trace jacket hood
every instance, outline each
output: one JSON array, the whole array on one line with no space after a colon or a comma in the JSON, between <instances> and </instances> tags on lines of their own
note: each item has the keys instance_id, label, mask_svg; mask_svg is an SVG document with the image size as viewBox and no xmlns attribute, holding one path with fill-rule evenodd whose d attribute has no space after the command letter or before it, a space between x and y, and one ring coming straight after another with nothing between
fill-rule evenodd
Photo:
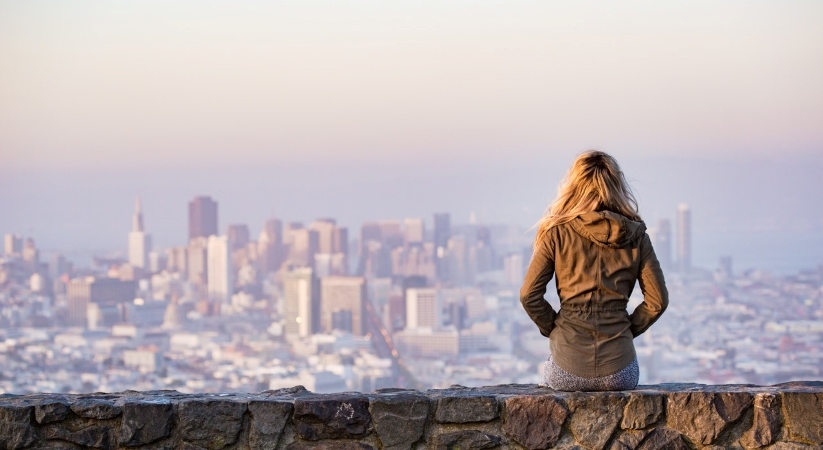
<instances>
[{"instance_id":1,"label":"jacket hood","mask_svg":"<svg viewBox=\"0 0 823 450\"><path fill-rule=\"evenodd\" d=\"M617 213L605 210L607 211L596 211L585 213L577 217L570 222L574 230L582 236L603 247L616 248L621 248L636 241L644 235L647 226L641 221L633 221Z\"/></svg>"}]
</instances>

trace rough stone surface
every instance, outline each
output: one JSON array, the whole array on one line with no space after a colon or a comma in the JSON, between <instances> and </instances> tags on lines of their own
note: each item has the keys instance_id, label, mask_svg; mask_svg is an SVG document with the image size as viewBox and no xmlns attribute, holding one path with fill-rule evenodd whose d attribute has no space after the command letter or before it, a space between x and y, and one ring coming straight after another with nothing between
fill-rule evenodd
<instances>
[{"instance_id":1,"label":"rough stone surface","mask_svg":"<svg viewBox=\"0 0 823 450\"><path fill-rule=\"evenodd\" d=\"M135 401L127 399L118 403L123 410L123 414L118 441L119 445L132 446L138 446L151 443L161 438L169 436L173 414L173 404L167 399L158 399L139 400Z\"/></svg>"},{"instance_id":2,"label":"rough stone surface","mask_svg":"<svg viewBox=\"0 0 823 450\"><path fill-rule=\"evenodd\" d=\"M361 442L341 441L321 441L317 442L293 442L286 447L287 450L374 450L373 446ZM272 447L262 447L265 448L274 448Z\"/></svg>"},{"instance_id":3,"label":"rough stone surface","mask_svg":"<svg viewBox=\"0 0 823 450\"><path fill-rule=\"evenodd\" d=\"M35 437L30 422L33 408L29 406L0 405L0 449L5 449L12 450L21 449L35 442Z\"/></svg>"},{"instance_id":4,"label":"rough stone surface","mask_svg":"<svg viewBox=\"0 0 823 450\"><path fill-rule=\"evenodd\" d=\"M499 437L487 434L477 430L465 430L461 431L451 432L438 435L435 440L434 447L437 450L475 450L492 449L500 446L501 440Z\"/></svg>"},{"instance_id":5,"label":"rough stone surface","mask_svg":"<svg viewBox=\"0 0 823 450\"><path fill-rule=\"evenodd\" d=\"M437 399L435 416L435 420L439 423L460 423L487 422L495 419L499 417L499 406L496 397L485 395L463 394L445 396Z\"/></svg>"},{"instance_id":6,"label":"rough stone surface","mask_svg":"<svg viewBox=\"0 0 823 450\"><path fill-rule=\"evenodd\" d=\"M722 393L706 392L686 392L669 394L666 411L668 426L681 433L697 444L711 445L724 430L728 424L737 420L752 402L753 398L752 394L744 392L726 392Z\"/></svg>"},{"instance_id":7,"label":"rough stone surface","mask_svg":"<svg viewBox=\"0 0 823 450\"><path fill-rule=\"evenodd\" d=\"M46 429L46 438L50 440L62 440L86 447L108 449L114 447L114 440L111 435L112 428L97 425L93 425L75 431L71 431L58 426L52 426Z\"/></svg>"},{"instance_id":8,"label":"rough stone surface","mask_svg":"<svg viewBox=\"0 0 823 450\"><path fill-rule=\"evenodd\" d=\"M753 426L744 434L740 441L743 446L747 448L758 448L766 446L774 442L780 429L779 412L779 397L771 393L761 393L756 395L754 402Z\"/></svg>"},{"instance_id":9,"label":"rough stone surface","mask_svg":"<svg viewBox=\"0 0 823 450\"><path fill-rule=\"evenodd\" d=\"M505 403L506 414L503 429L506 435L519 444L528 449L542 449L551 447L559 440L563 426L568 415L568 410L554 396L518 396L507 399Z\"/></svg>"},{"instance_id":10,"label":"rough stone surface","mask_svg":"<svg viewBox=\"0 0 823 450\"><path fill-rule=\"evenodd\" d=\"M611 450L634 450L651 431L646 430L628 430L617 437L609 448Z\"/></svg>"},{"instance_id":11,"label":"rough stone surface","mask_svg":"<svg viewBox=\"0 0 823 450\"><path fill-rule=\"evenodd\" d=\"M278 445L279 440L293 409L293 405L289 402L284 401L258 400L249 402L248 407L251 416L251 420L249 434L249 443L252 448L274 448Z\"/></svg>"},{"instance_id":12,"label":"rough stone surface","mask_svg":"<svg viewBox=\"0 0 823 450\"><path fill-rule=\"evenodd\" d=\"M823 393L801 392L783 392L782 397L783 412L785 419L789 440L798 442L818 445L823 444Z\"/></svg>"},{"instance_id":13,"label":"rough stone surface","mask_svg":"<svg viewBox=\"0 0 823 450\"><path fill-rule=\"evenodd\" d=\"M60 397L53 399L47 399L40 401L35 404L35 418L38 423L42 424L46 424L54 422L61 421L67 417L70 411L70 405L66 399Z\"/></svg>"},{"instance_id":14,"label":"rough stone surface","mask_svg":"<svg viewBox=\"0 0 823 450\"><path fill-rule=\"evenodd\" d=\"M361 394L332 394L325 396L297 398L294 404L294 421L296 433L303 439L310 440L349 438L353 439L366 436L371 430L372 422L369 410L369 399Z\"/></svg>"},{"instance_id":15,"label":"rough stone surface","mask_svg":"<svg viewBox=\"0 0 823 450\"><path fill-rule=\"evenodd\" d=\"M637 449L640 450L688 450L688 446L683 441L680 434L673 430L665 428L655 428Z\"/></svg>"},{"instance_id":16,"label":"rough stone surface","mask_svg":"<svg viewBox=\"0 0 823 450\"><path fill-rule=\"evenodd\" d=\"M663 412L663 399L662 395L656 394L633 394L630 395L623 413L621 428L626 429L642 429L657 422Z\"/></svg>"},{"instance_id":17,"label":"rough stone surface","mask_svg":"<svg viewBox=\"0 0 823 450\"><path fill-rule=\"evenodd\" d=\"M603 449L620 422L626 401L625 396L610 394L581 394L568 399L568 404L571 415L569 427L577 441L587 447L595 449Z\"/></svg>"},{"instance_id":18,"label":"rough stone surface","mask_svg":"<svg viewBox=\"0 0 823 450\"><path fill-rule=\"evenodd\" d=\"M413 444L422 438L431 408L431 402L429 398L422 395L405 392L378 396L370 400L370 410L375 430L384 448L393 450L410 449Z\"/></svg>"},{"instance_id":19,"label":"rough stone surface","mask_svg":"<svg viewBox=\"0 0 823 450\"><path fill-rule=\"evenodd\" d=\"M222 399L218 397L208 397L181 401L178 405L177 411L181 436L183 440L189 443L210 449L221 449L236 442L242 426L242 419L248 404L230 399Z\"/></svg>"},{"instance_id":20,"label":"rough stone surface","mask_svg":"<svg viewBox=\"0 0 823 450\"><path fill-rule=\"evenodd\" d=\"M111 401L105 399L93 398L86 398L75 401L70 408L74 413L81 417L92 419L102 420L115 418L122 413L122 409Z\"/></svg>"}]
</instances>

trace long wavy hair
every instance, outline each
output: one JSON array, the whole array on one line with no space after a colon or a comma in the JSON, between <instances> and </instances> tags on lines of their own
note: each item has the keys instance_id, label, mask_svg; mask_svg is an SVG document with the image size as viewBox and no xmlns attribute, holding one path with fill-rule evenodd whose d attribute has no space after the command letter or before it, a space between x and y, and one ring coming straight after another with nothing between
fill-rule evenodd
<instances>
[{"instance_id":1,"label":"long wavy hair","mask_svg":"<svg viewBox=\"0 0 823 450\"><path fill-rule=\"evenodd\" d=\"M557 197L548 207L543 216L536 224L537 231L534 243L534 249L548 230L555 226L568 222L585 212L608 210L618 213L634 221L641 221L636 200L631 188L617 162L613 157L602 151L591 150L580 154L575 160L559 187Z\"/></svg>"}]
</instances>

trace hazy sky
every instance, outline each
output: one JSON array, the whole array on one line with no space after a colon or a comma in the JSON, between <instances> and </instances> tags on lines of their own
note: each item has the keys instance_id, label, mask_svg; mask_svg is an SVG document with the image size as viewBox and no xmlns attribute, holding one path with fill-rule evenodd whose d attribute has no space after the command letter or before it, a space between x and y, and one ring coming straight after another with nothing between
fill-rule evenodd
<instances>
[{"instance_id":1,"label":"hazy sky","mask_svg":"<svg viewBox=\"0 0 823 450\"><path fill-rule=\"evenodd\" d=\"M527 225L536 221L575 154L587 148L602 148L618 157L639 194L644 218L672 217L679 201L692 204L695 235L695 259L713 261L733 233L762 233L737 239L734 246L754 252L751 260L772 261L781 250L785 261L796 260L795 249L806 251L808 261L823 262L823 207L823 1L804 1L420 1L107 1L57 2L0 0L0 231L34 236L45 248L125 249L135 195L142 194L147 226L160 246L185 244L187 201L197 194L212 195L220 202L220 228L231 222L249 223L254 234L268 215L304 221L331 216L356 229L362 220L430 215L449 210L460 224L475 210L482 220ZM793 248L764 234L796 236Z\"/></svg>"},{"instance_id":2,"label":"hazy sky","mask_svg":"<svg viewBox=\"0 0 823 450\"><path fill-rule=\"evenodd\" d=\"M376 1L212 2L200 1L79 2L5 1L0 2L0 147L4 167L121 167L301 160L384 160L541 158L548 154L568 156L588 147L600 147L619 155L788 156L819 154L823 144L823 1L804 1L498 1Z\"/></svg>"}]
</instances>

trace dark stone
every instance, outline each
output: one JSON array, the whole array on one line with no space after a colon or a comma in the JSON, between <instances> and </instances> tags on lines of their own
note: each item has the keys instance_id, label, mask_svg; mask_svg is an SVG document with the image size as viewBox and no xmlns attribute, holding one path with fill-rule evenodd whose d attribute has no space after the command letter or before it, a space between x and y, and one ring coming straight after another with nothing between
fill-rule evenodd
<instances>
[{"instance_id":1,"label":"dark stone","mask_svg":"<svg viewBox=\"0 0 823 450\"><path fill-rule=\"evenodd\" d=\"M604 448L622 418L622 412L627 400L621 395L601 393L602 394L584 394L572 397L567 402L571 414L570 418L569 427L577 442L589 448L600 449Z\"/></svg>"},{"instance_id":2,"label":"dark stone","mask_svg":"<svg viewBox=\"0 0 823 450\"><path fill-rule=\"evenodd\" d=\"M694 442L703 445L711 445L729 424L739 419L745 410L752 402L753 397L750 393L738 392L712 393L708 392L669 393L666 411L668 427L678 431Z\"/></svg>"},{"instance_id":3,"label":"dark stone","mask_svg":"<svg viewBox=\"0 0 823 450\"><path fill-rule=\"evenodd\" d=\"M654 394L650 395L646 394L631 394L623 413L621 428L626 429L642 429L657 422L663 412L663 399L661 395Z\"/></svg>"},{"instance_id":4,"label":"dark stone","mask_svg":"<svg viewBox=\"0 0 823 450\"><path fill-rule=\"evenodd\" d=\"M1 405L0 408L0 449L9 450L14 450L21 449L30 445L35 442L35 437L34 432L31 426L32 406Z\"/></svg>"},{"instance_id":5,"label":"dark stone","mask_svg":"<svg viewBox=\"0 0 823 450\"><path fill-rule=\"evenodd\" d=\"M491 435L475 430L462 430L438 435L435 439L435 449L440 450L473 450L492 449L500 446L501 440L499 437Z\"/></svg>"},{"instance_id":6,"label":"dark stone","mask_svg":"<svg viewBox=\"0 0 823 450\"><path fill-rule=\"evenodd\" d=\"M408 449L423 436L431 407L431 402L428 397L422 395L409 393L400 393L391 395L383 395L372 398L370 402L370 410L375 429L384 449Z\"/></svg>"},{"instance_id":7,"label":"dark stone","mask_svg":"<svg viewBox=\"0 0 823 450\"><path fill-rule=\"evenodd\" d=\"M823 450L823 446L802 444L789 442L778 442L773 445L767 447L767 450Z\"/></svg>"},{"instance_id":8,"label":"dark stone","mask_svg":"<svg viewBox=\"0 0 823 450\"><path fill-rule=\"evenodd\" d=\"M251 448L275 448L279 441L280 437L293 409L293 405L289 402L285 401L252 401L248 403L248 408L251 414L251 420L249 434L249 444Z\"/></svg>"},{"instance_id":9,"label":"dark stone","mask_svg":"<svg viewBox=\"0 0 823 450\"><path fill-rule=\"evenodd\" d=\"M361 394L333 394L323 396L299 398L295 399L293 422L297 433L301 438L314 441L324 439L357 438L366 436L371 429L372 422L369 412L369 399Z\"/></svg>"},{"instance_id":10,"label":"dark stone","mask_svg":"<svg viewBox=\"0 0 823 450\"><path fill-rule=\"evenodd\" d=\"M211 397L180 401L177 406L180 434L184 441L210 449L221 449L236 442L242 426L243 416L247 408L246 403L232 400L215 398Z\"/></svg>"},{"instance_id":11,"label":"dark stone","mask_svg":"<svg viewBox=\"0 0 823 450\"><path fill-rule=\"evenodd\" d=\"M361 442L341 441L321 441L317 442L293 442L286 447L287 450L375 450L373 446Z\"/></svg>"},{"instance_id":12,"label":"dark stone","mask_svg":"<svg viewBox=\"0 0 823 450\"><path fill-rule=\"evenodd\" d=\"M114 440L110 433L110 427L99 425L93 425L74 431L67 430L54 424L46 429L45 438L51 440L62 440L86 447L110 449L108 448L114 448Z\"/></svg>"},{"instance_id":13,"label":"dark stone","mask_svg":"<svg viewBox=\"0 0 823 450\"><path fill-rule=\"evenodd\" d=\"M552 396L520 396L507 399L505 403L506 414L503 429L506 435L522 446L528 449L542 449L551 447L559 440L563 425L568 415L568 410Z\"/></svg>"},{"instance_id":14,"label":"dark stone","mask_svg":"<svg viewBox=\"0 0 823 450\"><path fill-rule=\"evenodd\" d=\"M619 435L617 439L615 439L609 449L612 450L635 450L646 436L651 432L648 430L630 430Z\"/></svg>"},{"instance_id":15,"label":"dark stone","mask_svg":"<svg viewBox=\"0 0 823 450\"><path fill-rule=\"evenodd\" d=\"M499 417L499 406L496 397L484 395L461 394L454 396L446 396L438 398L436 406L435 419L438 423L458 423L487 422L495 419Z\"/></svg>"},{"instance_id":16,"label":"dark stone","mask_svg":"<svg viewBox=\"0 0 823 450\"><path fill-rule=\"evenodd\" d=\"M782 398L783 412L788 436L788 440L818 445L823 444L823 393L799 392L782 392Z\"/></svg>"},{"instance_id":17,"label":"dark stone","mask_svg":"<svg viewBox=\"0 0 823 450\"><path fill-rule=\"evenodd\" d=\"M46 424L54 422L61 421L67 417L70 411L70 405L64 398L56 398L54 399L46 399L35 404L35 418L38 423L42 424Z\"/></svg>"},{"instance_id":18,"label":"dark stone","mask_svg":"<svg viewBox=\"0 0 823 450\"><path fill-rule=\"evenodd\" d=\"M744 434L740 441L743 446L747 448L757 448L766 446L774 442L780 429L779 410L779 397L770 393L761 393L756 395L754 402L754 411L752 427Z\"/></svg>"},{"instance_id":19,"label":"dark stone","mask_svg":"<svg viewBox=\"0 0 823 450\"><path fill-rule=\"evenodd\" d=\"M86 418L102 420L111 419L119 416L122 412L122 408L116 405L112 402L108 400L95 398L87 398L76 401L72 404L70 408L73 412L79 416Z\"/></svg>"},{"instance_id":20,"label":"dark stone","mask_svg":"<svg viewBox=\"0 0 823 450\"><path fill-rule=\"evenodd\" d=\"M169 436L173 412L173 406L169 400L161 397L156 399L142 399L135 401L129 401L117 402L123 408L123 414L118 441L119 445L132 446L138 446L150 443L162 438Z\"/></svg>"},{"instance_id":21,"label":"dark stone","mask_svg":"<svg viewBox=\"0 0 823 450\"><path fill-rule=\"evenodd\" d=\"M296 397L300 396L311 395L311 392L307 390L304 386L300 385L293 387L262 391L261 394L271 397Z\"/></svg>"},{"instance_id":22,"label":"dark stone","mask_svg":"<svg viewBox=\"0 0 823 450\"><path fill-rule=\"evenodd\" d=\"M683 441L680 434L673 430L661 427L653 430L637 449L640 450L688 450L688 446Z\"/></svg>"}]
</instances>

